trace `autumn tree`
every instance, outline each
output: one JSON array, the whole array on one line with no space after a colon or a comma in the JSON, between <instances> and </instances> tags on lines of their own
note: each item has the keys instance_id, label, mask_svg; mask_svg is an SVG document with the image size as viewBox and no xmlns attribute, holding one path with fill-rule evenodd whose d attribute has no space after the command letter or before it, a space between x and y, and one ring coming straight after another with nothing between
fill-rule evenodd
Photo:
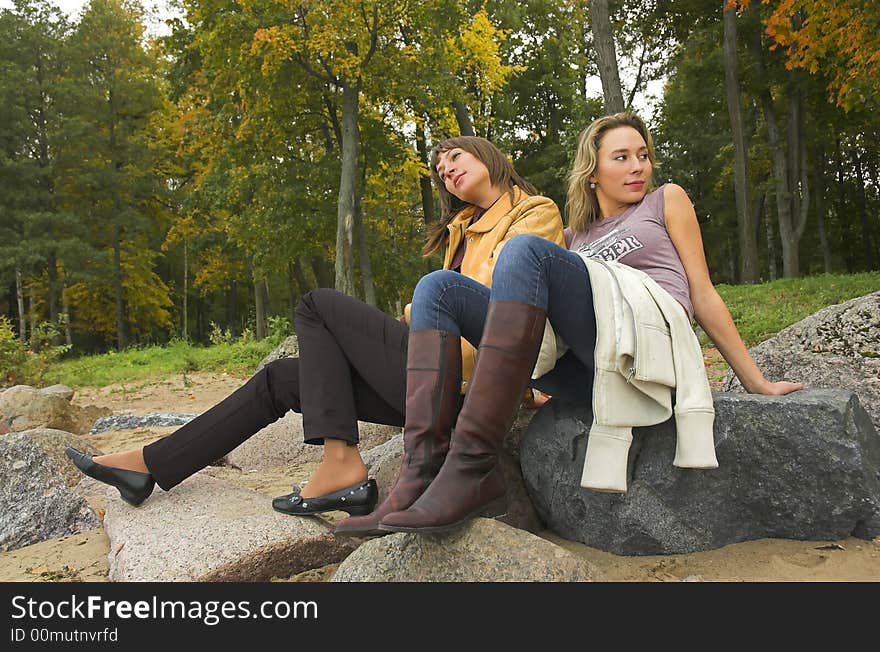
<instances>
[{"instance_id":1,"label":"autumn tree","mask_svg":"<svg viewBox=\"0 0 880 652\"><path fill-rule=\"evenodd\" d=\"M0 139L2 143L0 205L2 237L0 243L0 268L15 273L20 336L26 338L24 287L46 286L46 296L32 297L32 303L45 304L50 322L58 325L61 305L61 259L68 255L73 257L82 246L75 222L57 201L55 172L56 160L54 145L63 99L59 97L60 81L64 65L63 48L70 26L63 14L43 0L16 0L14 8L0 14L0 44L3 73L0 77ZM33 310L32 320L38 319Z\"/></svg>"},{"instance_id":2,"label":"autumn tree","mask_svg":"<svg viewBox=\"0 0 880 652\"><path fill-rule=\"evenodd\" d=\"M69 42L66 88L71 113L64 119L58 147L60 162L59 181L65 204L89 228L91 241L100 254L91 263L110 273L108 278L101 272L102 291L91 295L97 280L83 281L78 289L70 288L78 299L81 319L86 319L95 330L114 335L119 350L127 346L129 329L142 333L170 326L168 288L154 273L156 253L149 250L150 237L162 220L164 184L154 164L163 155L153 147L152 120L162 101L154 59L144 49L141 7L126 0L91 0ZM112 298L115 316L109 321L101 310L102 300Z\"/></svg>"}]
</instances>

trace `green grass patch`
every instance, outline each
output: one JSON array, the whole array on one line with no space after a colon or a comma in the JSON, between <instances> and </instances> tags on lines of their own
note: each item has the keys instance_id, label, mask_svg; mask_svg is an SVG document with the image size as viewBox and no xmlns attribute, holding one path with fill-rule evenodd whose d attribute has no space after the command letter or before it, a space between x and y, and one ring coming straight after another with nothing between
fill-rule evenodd
<instances>
[{"instance_id":1,"label":"green grass patch","mask_svg":"<svg viewBox=\"0 0 880 652\"><path fill-rule=\"evenodd\" d=\"M259 342L251 341L244 343L240 341L203 347L180 341L174 341L164 346L152 346L128 349L124 351L82 357L55 362L45 374L47 384L62 383L74 389L84 387L102 387L116 383L132 384L179 374L183 375L197 371L222 372L245 377L251 375L260 361L280 343L276 338L268 338Z\"/></svg>"},{"instance_id":2,"label":"green grass patch","mask_svg":"<svg viewBox=\"0 0 880 652\"><path fill-rule=\"evenodd\" d=\"M750 347L773 336L781 330L826 307L880 290L880 272L872 272L848 275L821 275L792 279L783 279L768 283L742 286L719 285L715 287L727 305L745 343Z\"/></svg>"}]
</instances>

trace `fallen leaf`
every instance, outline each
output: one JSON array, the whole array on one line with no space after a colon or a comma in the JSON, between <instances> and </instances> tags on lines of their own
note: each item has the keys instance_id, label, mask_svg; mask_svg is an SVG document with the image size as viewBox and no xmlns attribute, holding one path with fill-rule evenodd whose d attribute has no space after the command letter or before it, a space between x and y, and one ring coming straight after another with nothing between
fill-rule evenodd
<instances>
[{"instance_id":1,"label":"fallen leaf","mask_svg":"<svg viewBox=\"0 0 880 652\"><path fill-rule=\"evenodd\" d=\"M840 550L845 551L845 548L841 545L834 543L835 544L830 544L814 548L817 550Z\"/></svg>"}]
</instances>

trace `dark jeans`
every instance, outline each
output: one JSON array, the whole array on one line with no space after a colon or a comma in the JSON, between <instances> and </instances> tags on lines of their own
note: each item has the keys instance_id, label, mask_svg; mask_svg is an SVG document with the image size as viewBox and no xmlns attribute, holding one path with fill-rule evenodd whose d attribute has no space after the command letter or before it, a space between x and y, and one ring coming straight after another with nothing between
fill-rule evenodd
<instances>
[{"instance_id":1,"label":"dark jeans","mask_svg":"<svg viewBox=\"0 0 880 652\"><path fill-rule=\"evenodd\" d=\"M404 324L373 307L330 289L319 289L306 294L297 306L295 323L300 357L280 359L268 364L231 395L169 436L143 447L145 463L159 486L167 491L189 476L227 454L257 432L292 410L303 414L304 442L321 445L326 437L340 439L356 444L358 440L357 420L399 426L404 425L408 329Z\"/></svg>"},{"instance_id":2,"label":"dark jeans","mask_svg":"<svg viewBox=\"0 0 880 652\"><path fill-rule=\"evenodd\" d=\"M538 236L524 234L513 237L502 249L495 266L491 289L468 277L446 270L435 271L423 277L416 286L411 309L411 329L416 330L431 329L447 331L463 337L476 347L481 340L490 301L513 301L535 305L545 310L552 327L570 348L552 370L537 380L531 380L530 385L561 399L587 405L591 404L596 338L596 323L589 275L580 256Z\"/></svg>"}]
</instances>

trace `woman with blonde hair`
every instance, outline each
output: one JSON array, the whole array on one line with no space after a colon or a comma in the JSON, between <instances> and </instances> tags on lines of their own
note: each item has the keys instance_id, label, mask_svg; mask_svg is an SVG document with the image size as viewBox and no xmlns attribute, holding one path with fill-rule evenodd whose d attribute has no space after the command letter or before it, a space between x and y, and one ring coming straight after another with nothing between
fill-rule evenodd
<instances>
[{"instance_id":1,"label":"woman with blonde hair","mask_svg":"<svg viewBox=\"0 0 880 652\"><path fill-rule=\"evenodd\" d=\"M438 270L422 278L413 294L411 334L434 332L436 337L463 338L480 347L469 390L454 426L455 437L438 476L410 508L383 517L378 529L388 532L442 532L478 515L497 515L505 509L505 485L497 462L498 450L511 425L524 388L531 383L557 397L594 406L594 420L598 411L615 411L615 395L594 384L615 383L626 391L640 382L635 363L625 376L612 374L596 362L603 346L615 347L615 309L604 293L612 285L598 277L608 271L611 281L634 287L664 312L659 318L686 326L673 336L690 343L690 368L676 361L676 422L708 430L709 448L701 460L678 464L708 469L717 464L711 439L712 404L699 347L690 325L693 318L703 327L749 392L781 395L803 388L799 383L767 381L750 356L725 305L710 279L695 211L684 189L672 183L652 189L655 156L651 136L642 120L627 112L599 118L582 132L568 187L570 226L565 233L567 248L528 235L512 239L499 255L491 287ZM553 369L533 381L547 320L565 346ZM587 450L608 433L593 423ZM683 410L681 406L696 395L699 400L695 409ZM592 479L585 486L620 492L621 486L592 486ZM665 359L659 350L651 350L645 358ZM605 474L606 469L593 469L589 473ZM618 432L608 439L623 440Z\"/></svg>"},{"instance_id":2,"label":"woman with blonde hair","mask_svg":"<svg viewBox=\"0 0 880 652\"><path fill-rule=\"evenodd\" d=\"M155 484L168 491L188 477L231 451L258 431L292 410L303 414L304 442L324 446L323 461L304 488L273 500L274 509L288 514L307 515L340 509L360 518L342 525L341 534L360 534L374 531L381 515L408 507L432 480L448 451L451 424L460 405L463 366L466 378L471 356L457 339L433 332L410 332L406 324L364 303L327 288L306 293L297 307L295 323L300 357L278 359L260 370L240 389L169 436L138 449L95 457L68 448L67 454L82 472L119 489L122 498L136 507L152 493ZM456 137L441 142L432 152L431 173L440 197L441 221L431 232L424 253L445 249L444 269L485 286L490 285L498 253L513 236L526 233L563 244L563 227L558 208L517 173L505 155L487 140L476 137ZM404 434L405 455L397 482L384 503L374 512L379 493L359 454L357 420L403 426L406 413L410 414Z\"/></svg>"}]
</instances>

